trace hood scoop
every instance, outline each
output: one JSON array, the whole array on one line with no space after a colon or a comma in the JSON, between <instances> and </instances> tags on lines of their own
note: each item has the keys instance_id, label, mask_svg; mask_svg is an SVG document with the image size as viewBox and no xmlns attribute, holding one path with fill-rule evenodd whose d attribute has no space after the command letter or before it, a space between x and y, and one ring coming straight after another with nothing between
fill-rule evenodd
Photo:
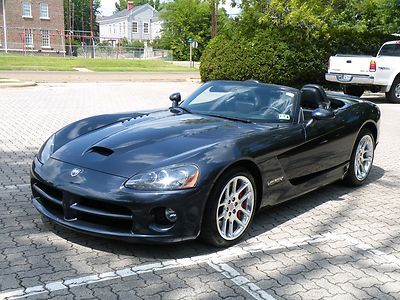
<instances>
[{"instance_id":1,"label":"hood scoop","mask_svg":"<svg viewBox=\"0 0 400 300\"><path fill-rule=\"evenodd\" d=\"M99 146L93 146L93 147L89 149L86 153L95 153L99 154L103 156L109 156L114 153L114 151L108 148L103 147Z\"/></svg>"}]
</instances>

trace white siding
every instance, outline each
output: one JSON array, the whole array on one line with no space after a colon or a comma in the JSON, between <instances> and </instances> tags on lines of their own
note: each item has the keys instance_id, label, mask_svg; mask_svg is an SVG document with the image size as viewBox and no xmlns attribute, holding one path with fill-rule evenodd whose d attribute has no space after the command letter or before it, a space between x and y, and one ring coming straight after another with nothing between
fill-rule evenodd
<instances>
[{"instance_id":1,"label":"white siding","mask_svg":"<svg viewBox=\"0 0 400 300\"><path fill-rule=\"evenodd\" d=\"M132 14L122 18L106 20L105 21L99 20L100 41L109 40L116 40L121 39L125 37L129 40L152 40L159 37L161 32L161 21L157 17L157 13L149 6L142 7L144 8L132 13ZM132 32L132 23L137 21L137 29L138 29L136 33ZM144 23L148 23L148 33L144 33Z\"/></svg>"}]
</instances>

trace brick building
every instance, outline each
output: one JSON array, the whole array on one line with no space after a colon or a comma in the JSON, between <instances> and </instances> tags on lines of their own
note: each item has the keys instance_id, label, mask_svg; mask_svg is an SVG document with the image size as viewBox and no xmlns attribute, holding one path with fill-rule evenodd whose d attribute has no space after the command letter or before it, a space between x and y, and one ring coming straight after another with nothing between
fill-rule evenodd
<instances>
[{"instance_id":1,"label":"brick building","mask_svg":"<svg viewBox=\"0 0 400 300\"><path fill-rule=\"evenodd\" d=\"M0 0L0 51L18 52L23 51L46 53L51 54L64 53L65 49L64 44L64 15L63 0Z\"/></svg>"}]
</instances>

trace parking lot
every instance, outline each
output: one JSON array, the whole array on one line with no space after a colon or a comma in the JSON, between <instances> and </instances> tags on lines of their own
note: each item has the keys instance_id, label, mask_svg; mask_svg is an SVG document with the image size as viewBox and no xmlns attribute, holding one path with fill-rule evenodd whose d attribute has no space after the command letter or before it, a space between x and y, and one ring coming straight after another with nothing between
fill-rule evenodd
<instances>
[{"instance_id":1,"label":"parking lot","mask_svg":"<svg viewBox=\"0 0 400 300\"><path fill-rule=\"evenodd\" d=\"M184 96L197 87L195 83L164 82L138 83L98 83L42 84L36 87L17 89L5 88L0 91L0 298L54 299L134 299L138 298L155 299L241 299L400 299L400 121L400 105L388 104L378 97L371 97L380 107L382 112L381 135L373 167L367 185L355 189L336 183L279 206L261 211L246 237L240 244L225 250L212 248L196 241L164 246L140 245L106 240L79 234L44 221L30 203L29 168L34 155L49 135L64 125L87 116L105 113L150 109L170 106L168 95L179 90Z\"/></svg>"}]
</instances>

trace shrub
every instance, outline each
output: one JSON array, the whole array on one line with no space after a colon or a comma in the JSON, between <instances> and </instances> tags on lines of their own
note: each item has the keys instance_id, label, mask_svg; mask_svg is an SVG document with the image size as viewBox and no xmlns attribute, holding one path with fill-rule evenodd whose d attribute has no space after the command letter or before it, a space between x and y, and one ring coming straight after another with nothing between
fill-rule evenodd
<instances>
[{"instance_id":1,"label":"shrub","mask_svg":"<svg viewBox=\"0 0 400 300\"><path fill-rule=\"evenodd\" d=\"M247 39L243 36L234 35L230 36L221 35L212 40L201 57L200 73L203 81L223 79L232 80L241 80L254 79L265 82L299 87L306 83L314 83L325 84L324 75L326 71L326 63L330 55L338 53L357 54L374 54L382 43L390 39L387 35L375 33L359 33L348 31L332 31L329 36L319 37L314 34L310 34L304 29L289 27L282 28L274 27L268 27L256 31L253 36Z\"/></svg>"}]
</instances>

